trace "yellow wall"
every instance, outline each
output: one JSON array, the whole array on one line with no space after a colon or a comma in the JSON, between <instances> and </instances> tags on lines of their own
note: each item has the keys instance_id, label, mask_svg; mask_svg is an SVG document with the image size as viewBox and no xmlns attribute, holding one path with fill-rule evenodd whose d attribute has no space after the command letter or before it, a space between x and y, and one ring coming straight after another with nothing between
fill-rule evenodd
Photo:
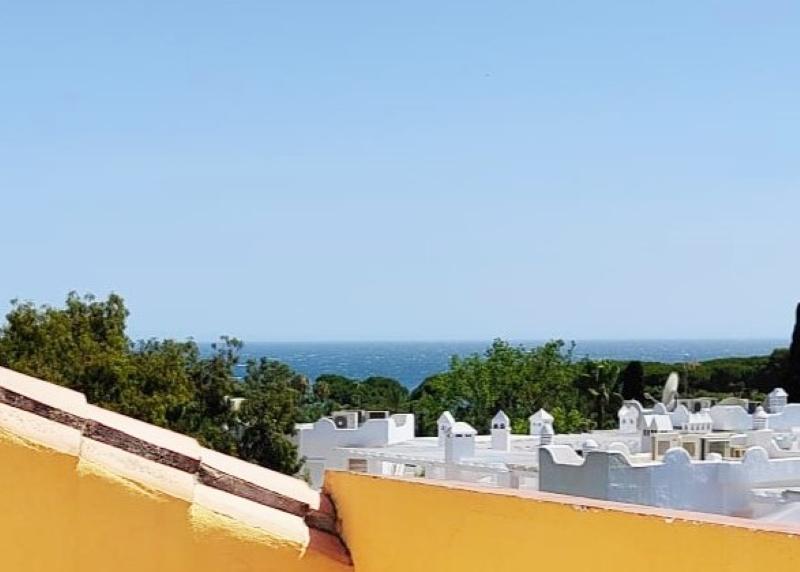
<instances>
[{"instance_id":1,"label":"yellow wall","mask_svg":"<svg viewBox=\"0 0 800 572\"><path fill-rule=\"evenodd\" d=\"M794 534L688 520L581 505L581 501L558 502L550 498L530 498L341 472L328 472L325 483L335 502L357 572L509 570L541 569L602 572L644 567L653 572L684 570L742 571L763 570L776 572L800 569L800 537ZM317 552L281 540L172 497L153 492L105 473L73 456L56 453L0 432L0 570L18 572L209 572L282 571L345 572L351 569Z\"/></svg>"},{"instance_id":2,"label":"yellow wall","mask_svg":"<svg viewBox=\"0 0 800 572\"><path fill-rule=\"evenodd\" d=\"M72 456L56 453L0 432L0 570L12 572L161 572L323 571L343 572L351 569L312 551L303 554L303 547L293 543L283 543L254 529L240 525L231 519L202 510L186 502L144 489L130 482L106 474Z\"/></svg>"},{"instance_id":3,"label":"yellow wall","mask_svg":"<svg viewBox=\"0 0 800 572\"><path fill-rule=\"evenodd\" d=\"M586 508L577 504L521 497L510 494L490 494L429 484L340 472L327 472L326 487L333 497L343 524L343 533L358 572L435 571L540 570L594 572L644 569L650 572L673 572L677 570L797 572L800 566L800 536L779 532L772 532L600 508Z\"/></svg>"}]
</instances>

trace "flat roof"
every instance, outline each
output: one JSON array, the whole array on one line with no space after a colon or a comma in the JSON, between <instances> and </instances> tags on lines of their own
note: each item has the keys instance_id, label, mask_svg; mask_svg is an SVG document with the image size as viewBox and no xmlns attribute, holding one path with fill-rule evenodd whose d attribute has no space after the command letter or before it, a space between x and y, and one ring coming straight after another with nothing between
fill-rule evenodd
<instances>
[{"instance_id":1,"label":"flat roof","mask_svg":"<svg viewBox=\"0 0 800 572\"><path fill-rule=\"evenodd\" d=\"M465 459L457 464L464 466L479 466L487 469L506 470L507 465L523 470L538 471L538 458L539 438L531 435L512 435L510 437L510 451L491 449L491 435L479 435L475 437L475 456ZM390 460L436 464L444 464L444 446L439 446L437 437L417 437L410 440L379 447L337 447L336 449L353 456L380 458ZM590 439L607 444L614 442L620 442L629 446L640 443L640 436L636 434L622 434L612 431L602 431L591 433L554 435L553 444L569 445L580 450L584 441Z\"/></svg>"}]
</instances>

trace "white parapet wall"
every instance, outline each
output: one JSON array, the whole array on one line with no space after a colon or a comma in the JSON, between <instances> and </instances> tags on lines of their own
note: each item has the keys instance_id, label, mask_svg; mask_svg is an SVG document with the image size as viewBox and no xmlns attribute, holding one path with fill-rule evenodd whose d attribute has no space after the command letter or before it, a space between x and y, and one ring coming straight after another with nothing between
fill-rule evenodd
<instances>
[{"instance_id":1,"label":"white parapet wall","mask_svg":"<svg viewBox=\"0 0 800 572\"><path fill-rule=\"evenodd\" d=\"M297 446L299 455L305 460L304 469L312 486L317 489L321 488L325 469L347 469L347 459L341 454L341 448L352 447L382 447L411 440L415 438L415 420L413 414L395 414L385 418L369 419L357 426L349 428L338 427L331 418L322 418L313 423L297 424L297 432L293 439Z\"/></svg>"},{"instance_id":2,"label":"white parapet wall","mask_svg":"<svg viewBox=\"0 0 800 572\"><path fill-rule=\"evenodd\" d=\"M713 429L715 431L746 431L753 429L753 422L752 415L747 412L743 407L736 405L716 405L710 409L709 414L711 416Z\"/></svg>"},{"instance_id":3,"label":"white parapet wall","mask_svg":"<svg viewBox=\"0 0 800 572\"><path fill-rule=\"evenodd\" d=\"M716 405L710 409L709 413L712 419L714 431L746 431L754 428L753 414L748 413L745 409L737 405ZM767 428L788 431L795 427L800 427L800 403L794 403L783 406L780 412L768 414Z\"/></svg>"},{"instance_id":4,"label":"white parapet wall","mask_svg":"<svg viewBox=\"0 0 800 572\"><path fill-rule=\"evenodd\" d=\"M323 458L329 455L332 449L339 447L380 447L409 440L415 438L415 422L413 414L396 414L384 419L370 419L355 428L337 428L334 422L329 418L322 418L314 423L299 425L296 438L300 455L309 458Z\"/></svg>"},{"instance_id":5,"label":"white parapet wall","mask_svg":"<svg viewBox=\"0 0 800 572\"><path fill-rule=\"evenodd\" d=\"M770 459L766 450L760 446L748 449L741 461L719 460L693 461L685 450L680 448L670 449L660 462L634 463L621 451L590 451L582 458L568 446L552 445L541 448L539 462L539 484L542 491L581 496L630 503L748 517L754 514L752 490L758 488L800 486L800 458Z\"/></svg>"},{"instance_id":6,"label":"white parapet wall","mask_svg":"<svg viewBox=\"0 0 800 572\"><path fill-rule=\"evenodd\" d=\"M769 415L768 427L772 429L788 431L795 427L800 427L800 403L794 403L790 404L787 404L783 407L781 412L772 414Z\"/></svg>"}]
</instances>

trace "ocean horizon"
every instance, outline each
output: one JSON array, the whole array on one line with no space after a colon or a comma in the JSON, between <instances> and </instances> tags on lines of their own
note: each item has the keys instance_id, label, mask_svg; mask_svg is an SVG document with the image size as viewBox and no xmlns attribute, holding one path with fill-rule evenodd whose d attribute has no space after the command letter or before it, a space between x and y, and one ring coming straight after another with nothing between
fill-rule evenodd
<instances>
[{"instance_id":1,"label":"ocean horizon","mask_svg":"<svg viewBox=\"0 0 800 572\"><path fill-rule=\"evenodd\" d=\"M358 379L374 376L384 376L397 379L411 390L429 376L447 370L452 355L464 356L485 352L492 342L488 341L380 341L324 342L245 342L237 374L243 373L244 361L265 357L286 363L296 371L314 379L322 374L338 374ZM575 340L574 358L582 358L653 361L676 363L690 361L702 361L719 358L767 355L777 348L788 347L788 340L777 338L758 339L701 339ZM546 342L546 340L511 340L511 344L534 347ZM210 343L200 343L201 351L210 352Z\"/></svg>"}]
</instances>

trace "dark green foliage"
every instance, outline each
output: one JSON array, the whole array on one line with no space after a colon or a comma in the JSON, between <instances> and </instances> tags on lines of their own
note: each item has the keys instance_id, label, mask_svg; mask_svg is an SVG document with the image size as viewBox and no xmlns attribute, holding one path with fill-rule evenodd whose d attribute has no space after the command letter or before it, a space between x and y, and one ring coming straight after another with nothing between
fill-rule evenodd
<instances>
[{"instance_id":1,"label":"dark green foliage","mask_svg":"<svg viewBox=\"0 0 800 572\"><path fill-rule=\"evenodd\" d=\"M753 380L748 384L752 387L752 391L757 391L761 393L766 394L776 387L784 387L790 395L800 396L800 389L796 380L792 386L790 371L789 350L784 348L774 350L761 364L757 371L753 375ZM754 360L759 358L749 358Z\"/></svg>"},{"instance_id":2,"label":"dark green foliage","mask_svg":"<svg viewBox=\"0 0 800 572\"><path fill-rule=\"evenodd\" d=\"M121 383L118 401L112 406L120 412L160 426L170 426L182 420L195 397L194 380L192 374L192 366L198 362L198 353L195 344L188 342L183 343L170 340L150 340L140 342L128 355L129 373Z\"/></svg>"},{"instance_id":3,"label":"dark green foliage","mask_svg":"<svg viewBox=\"0 0 800 572\"><path fill-rule=\"evenodd\" d=\"M92 296L81 297L71 291L62 310L47 306L37 307L28 302L13 301L0 341L0 363L21 372L41 377L84 393L91 402L106 406L119 402L123 388L131 372L129 356L130 343L125 334L125 326L128 313L121 297L113 294L105 301L98 301Z\"/></svg>"},{"instance_id":4,"label":"dark green foliage","mask_svg":"<svg viewBox=\"0 0 800 572\"><path fill-rule=\"evenodd\" d=\"M232 374L232 368L238 361L242 343L232 338L224 338L212 346L213 354L201 358L196 343L152 339L133 344L126 335L127 310L121 297L111 294L106 301L70 293L63 308L38 307L30 303L13 302L0 333L0 365L83 392L91 403L158 425L193 436L204 445L228 454L238 454L241 445L247 457L263 464L288 470L297 466L297 453L287 440L274 439L274 429L292 431L298 410L287 405L296 401L282 401L282 414L267 431L263 420L262 399L258 399L243 413L246 421L253 420L253 431L242 431L242 422L232 410L230 398L242 393ZM292 391L299 394L307 390L307 379L293 374L291 380ZM276 441L273 445L263 443L267 437ZM292 417L291 425L286 423L286 417Z\"/></svg>"},{"instance_id":5,"label":"dark green foliage","mask_svg":"<svg viewBox=\"0 0 800 572\"><path fill-rule=\"evenodd\" d=\"M617 425L616 413L622 402L622 396L620 392L620 366L612 361L604 360L597 361L586 359L581 362L576 384L584 398L583 403L586 416L591 419L593 428L600 429L609 429Z\"/></svg>"},{"instance_id":6,"label":"dark green foliage","mask_svg":"<svg viewBox=\"0 0 800 572\"><path fill-rule=\"evenodd\" d=\"M234 338L222 337L218 343L212 344L212 355L204 359L195 359L189 365L189 373L192 383L192 398L182 411L182 415L173 424L174 429L194 436L206 446L228 454L236 454L237 443L232 429L235 424L236 416L232 410L230 398L238 396L241 391L231 373L239 358L239 353L243 344Z\"/></svg>"},{"instance_id":7,"label":"dark green foliage","mask_svg":"<svg viewBox=\"0 0 800 572\"><path fill-rule=\"evenodd\" d=\"M571 359L571 348L565 350L563 342L555 341L536 348L529 349L496 339L485 354L452 358L449 371L428 378L411 395L413 412L417 415L418 431L425 436L436 433L436 420L443 410L449 410L458 419L468 422L480 431L487 431L491 419L498 410L503 409L508 414L514 427L524 427L529 415L541 407L554 411L558 408L557 428L561 431L576 429L586 421L579 413L579 394L573 383L576 371Z\"/></svg>"},{"instance_id":8,"label":"dark green foliage","mask_svg":"<svg viewBox=\"0 0 800 572\"><path fill-rule=\"evenodd\" d=\"M422 435L436 435L437 419L444 409L437 409L446 402L446 390L449 373L445 372L429 376L410 393L410 407L415 416L418 433Z\"/></svg>"},{"instance_id":9,"label":"dark green foliage","mask_svg":"<svg viewBox=\"0 0 800 572\"><path fill-rule=\"evenodd\" d=\"M793 331L791 344L788 357L789 365L788 369L789 379L788 385L790 386L789 391L790 395L793 393L800 393L800 304L798 304L796 310L795 326Z\"/></svg>"},{"instance_id":10,"label":"dark green foliage","mask_svg":"<svg viewBox=\"0 0 800 572\"><path fill-rule=\"evenodd\" d=\"M354 408L359 407L359 400L358 381L344 376L333 374L323 374L317 377L314 386L314 394L319 401L329 402L332 409L339 408Z\"/></svg>"},{"instance_id":11,"label":"dark green foliage","mask_svg":"<svg viewBox=\"0 0 800 572\"><path fill-rule=\"evenodd\" d=\"M407 411L408 405L408 399L409 391L398 380L386 377L374 376L365 379L359 384L358 391L360 402L360 408L368 410L386 410L392 412L402 412Z\"/></svg>"},{"instance_id":12,"label":"dark green foliage","mask_svg":"<svg viewBox=\"0 0 800 572\"><path fill-rule=\"evenodd\" d=\"M312 422L337 410L346 409L379 410L387 410L393 413L409 411L409 392L399 381L391 378L377 376L369 377L361 381L336 374L323 374L318 376L310 393L302 409L300 417L302 421Z\"/></svg>"},{"instance_id":13,"label":"dark green foliage","mask_svg":"<svg viewBox=\"0 0 800 572\"><path fill-rule=\"evenodd\" d=\"M637 400L641 403L645 402L644 391L644 369L641 361L630 361L622 371L620 378L621 390L623 398L627 400Z\"/></svg>"},{"instance_id":14,"label":"dark green foliage","mask_svg":"<svg viewBox=\"0 0 800 572\"><path fill-rule=\"evenodd\" d=\"M689 391L687 395L682 382L681 393L687 396L725 396L734 395L758 400L776 386L787 386L788 372L788 349L777 349L769 356L744 357L715 359L693 364L688 368L689 382ZM643 362L645 391L659 398L664 381L671 371L676 371L685 376L685 364L671 364L655 362ZM792 391L787 387L791 395Z\"/></svg>"},{"instance_id":15,"label":"dark green foliage","mask_svg":"<svg viewBox=\"0 0 800 572\"><path fill-rule=\"evenodd\" d=\"M244 395L245 399L239 412L239 421L243 430L239 446L239 453L241 457L272 469L289 474L298 474L302 464L298 457L296 448L289 438L295 431L295 424L298 420L299 407L308 388L307 380L283 363L263 358L261 360L248 362L247 371L244 381Z\"/></svg>"},{"instance_id":16,"label":"dark green foliage","mask_svg":"<svg viewBox=\"0 0 800 572\"><path fill-rule=\"evenodd\" d=\"M788 382L789 350L777 349L769 356L717 359L692 364L647 362L620 362L588 360L573 363L570 349L565 349L563 342L551 342L539 348L527 349L496 340L486 354L453 359L449 370L426 379L410 393L410 406L416 417L419 435L434 435L439 414L448 408L458 419L467 421L483 432L497 409L504 409L511 418L514 431L527 432L527 416L542 406L553 414L557 431L562 432L614 427L617 423L616 412L623 397L649 403L644 394L649 393L659 399L665 381L672 371L689 375L689 394L685 393L685 382L681 386L682 393L689 397L701 395L715 397L735 395L759 401L774 387L786 386L791 395L800 395L800 386L793 393Z\"/></svg>"}]
</instances>

